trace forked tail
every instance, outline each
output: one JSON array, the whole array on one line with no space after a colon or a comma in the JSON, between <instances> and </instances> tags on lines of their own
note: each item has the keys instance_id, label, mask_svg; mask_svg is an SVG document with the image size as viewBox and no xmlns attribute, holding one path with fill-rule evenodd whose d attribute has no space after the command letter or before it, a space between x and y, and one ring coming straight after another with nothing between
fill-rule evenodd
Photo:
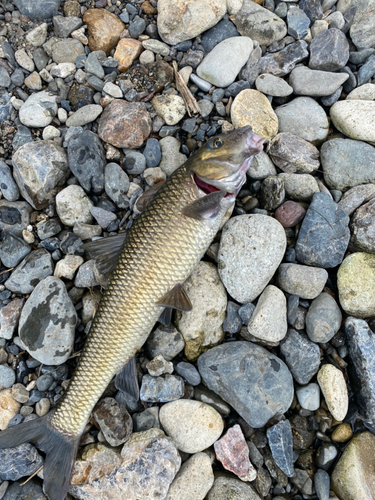
<instances>
[{"instance_id":1,"label":"forked tail","mask_svg":"<svg viewBox=\"0 0 375 500\"><path fill-rule=\"evenodd\" d=\"M31 443L44 452L46 456L43 470L44 482L44 491L50 500L64 500L68 491L73 467L77 451L80 436L73 436L60 432L51 425L51 418L54 413L50 413L40 418L23 423L0 432L0 449L16 447L24 443Z\"/></svg>"}]
</instances>

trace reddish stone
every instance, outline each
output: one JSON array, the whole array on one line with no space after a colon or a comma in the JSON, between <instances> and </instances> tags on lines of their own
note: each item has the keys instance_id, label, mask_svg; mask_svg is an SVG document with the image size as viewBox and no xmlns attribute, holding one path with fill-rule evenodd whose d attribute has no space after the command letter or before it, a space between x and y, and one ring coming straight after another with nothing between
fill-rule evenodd
<instances>
[{"instance_id":1,"label":"reddish stone","mask_svg":"<svg viewBox=\"0 0 375 500\"><path fill-rule=\"evenodd\" d=\"M115 15L104 9L88 9L83 16L83 22L87 25L88 33L89 47L91 51L104 50L108 56L110 51L115 48L120 39L120 35L125 27L124 23Z\"/></svg>"},{"instance_id":2,"label":"reddish stone","mask_svg":"<svg viewBox=\"0 0 375 500\"><path fill-rule=\"evenodd\" d=\"M302 206L297 203L293 201L287 201L281 205L275 212L275 217L282 225L284 227L288 228L293 227L297 224L305 217L306 211Z\"/></svg>"},{"instance_id":3,"label":"reddish stone","mask_svg":"<svg viewBox=\"0 0 375 500\"><path fill-rule=\"evenodd\" d=\"M214 447L217 459L221 462L224 468L234 473L241 479L245 481L253 481L256 477L256 472L249 459L249 450L240 426L237 424L229 429L225 435L221 439L214 443Z\"/></svg>"},{"instance_id":4,"label":"reddish stone","mask_svg":"<svg viewBox=\"0 0 375 500\"><path fill-rule=\"evenodd\" d=\"M132 102L128 102L121 100L113 100L105 109L100 117L99 122L98 135L104 141L118 148L135 148L140 147L149 136L151 131L151 120L144 103Z\"/></svg>"}]
</instances>

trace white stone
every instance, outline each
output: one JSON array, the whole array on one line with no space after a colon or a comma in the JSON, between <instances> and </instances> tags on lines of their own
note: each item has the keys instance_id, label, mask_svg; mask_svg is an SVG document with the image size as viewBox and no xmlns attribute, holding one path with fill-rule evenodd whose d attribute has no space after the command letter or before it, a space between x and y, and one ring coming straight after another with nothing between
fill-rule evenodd
<instances>
[{"instance_id":1,"label":"white stone","mask_svg":"<svg viewBox=\"0 0 375 500\"><path fill-rule=\"evenodd\" d=\"M89 104L80 108L70 116L69 116L65 124L69 127L74 126L74 127L81 126L85 125L92 122L101 114L103 110L102 106L95 104Z\"/></svg>"},{"instance_id":2,"label":"white stone","mask_svg":"<svg viewBox=\"0 0 375 500\"><path fill-rule=\"evenodd\" d=\"M56 77L63 78L63 79L69 76L70 75L75 73L76 69L76 68L75 64L67 62L63 62L52 67L50 71L51 76Z\"/></svg>"},{"instance_id":3,"label":"white stone","mask_svg":"<svg viewBox=\"0 0 375 500\"><path fill-rule=\"evenodd\" d=\"M34 71L35 67L34 63L30 57L28 55L25 50L26 49L20 49L15 52L15 58L18 64L23 68L30 72Z\"/></svg>"},{"instance_id":4,"label":"white stone","mask_svg":"<svg viewBox=\"0 0 375 500\"><path fill-rule=\"evenodd\" d=\"M84 261L84 260L81 256L68 254L61 260L57 262L54 272L54 276L61 278L65 278L71 280L74 278L75 273L78 268Z\"/></svg>"},{"instance_id":5,"label":"white stone","mask_svg":"<svg viewBox=\"0 0 375 500\"><path fill-rule=\"evenodd\" d=\"M367 83L365 84L360 86L351 91L346 98L348 100L354 99L355 100L369 100L371 101L375 100L375 84L371 83Z\"/></svg>"},{"instance_id":6,"label":"white stone","mask_svg":"<svg viewBox=\"0 0 375 500\"><path fill-rule=\"evenodd\" d=\"M317 375L317 380L321 389L330 412L335 419L339 421L343 420L347 414L349 401L346 383L342 372L332 364L327 364L322 366Z\"/></svg>"},{"instance_id":7,"label":"white stone","mask_svg":"<svg viewBox=\"0 0 375 500\"><path fill-rule=\"evenodd\" d=\"M266 342L277 343L285 337L288 328L287 321L287 309L285 296L281 290L272 285L268 285L264 290L259 299L248 326L248 330L250 334Z\"/></svg>"},{"instance_id":8,"label":"white stone","mask_svg":"<svg viewBox=\"0 0 375 500\"><path fill-rule=\"evenodd\" d=\"M150 50L146 50L140 54L139 59L140 64L149 64L154 62L155 61L155 57L154 53Z\"/></svg>"},{"instance_id":9,"label":"white stone","mask_svg":"<svg viewBox=\"0 0 375 500\"><path fill-rule=\"evenodd\" d=\"M163 94L157 96L152 99L151 103L154 108L157 115L164 119L167 125L175 125L185 116L186 110L182 97L175 95L169 95Z\"/></svg>"},{"instance_id":10,"label":"white stone","mask_svg":"<svg viewBox=\"0 0 375 500\"><path fill-rule=\"evenodd\" d=\"M60 137L60 132L58 129L51 125L48 125L43 131L43 135L42 133L43 140L52 140L57 137Z\"/></svg>"},{"instance_id":11,"label":"white stone","mask_svg":"<svg viewBox=\"0 0 375 500\"><path fill-rule=\"evenodd\" d=\"M93 219L90 210L93 205L92 201L88 197L85 192L80 186L74 185L69 185L57 194L56 199L56 207L60 220L66 225L72 227L78 222L89 224L92 223Z\"/></svg>"},{"instance_id":12,"label":"white stone","mask_svg":"<svg viewBox=\"0 0 375 500\"><path fill-rule=\"evenodd\" d=\"M212 84L219 87L225 87L234 82L238 74L247 61L253 49L253 43L251 39L245 36L228 38L224 40L214 47L206 56L197 68L197 75Z\"/></svg>"},{"instance_id":13,"label":"white stone","mask_svg":"<svg viewBox=\"0 0 375 500\"><path fill-rule=\"evenodd\" d=\"M293 89L284 79L275 76L271 74L262 74L256 79L255 84L256 88L261 92L267 95L278 97L284 97L289 95L293 93Z\"/></svg>"},{"instance_id":14,"label":"white stone","mask_svg":"<svg viewBox=\"0 0 375 500\"><path fill-rule=\"evenodd\" d=\"M34 47L38 47L42 45L46 41L47 35L48 26L47 23L43 23L39 26L38 26L32 30L27 33L26 38L27 42L34 46Z\"/></svg>"},{"instance_id":15,"label":"white stone","mask_svg":"<svg viewBox=\"0 0 375 500\"><path fill-rule=\"evenodd\" d=\"M29 127L45 127L50 124L57 113L56 95L52 95L47 90L30 95L20 110L19 117L22 124Z\"/></svg>"},{"instance_id":16,"label":"white stone","mask_svg":"<svg viewBox=\"0 0 375 500\"><path fill-rule=\"evenodd\" d=\"M60 122L63 124L65 123L68 117L67 111L63 108L59 108L58 111L58 115L57 115Z\"/></svg>"},{"instance_id":17,"label":"white stone","mask_svg":"<svg viewBox=\"0 0 375 500\"><path fill-rule=\"evenodd\" d=\"M227 0L227 10L229 15L234 15L238 13L242 6L244 0Z\"/></svg>"},{"instance_id":18,"label":"white stone","mask_svg":"<svg viewBox=\"0 0 375 500\"><path fill-rule=\"evenodd\" d=\"M298 401L302 408L311 411L316 411L320 406L320 392L319 385L315 383L311 383L304 386L302 386L296 389L296 394Z\"/></svg>"},{"instance_id":19,"label":"white stone","mask_svg":"<svg viewBox=\"0 0 375 500\"><path fill-rule=\"evenodd\" d=\"M330 115L333 123L337 129L351 139L366 141L374 145L375 143L375 101L359 100L349 99L351 100L338 101L330 108Z\"/></svg>"},{"instance_id":20,"label":"white stone","mask_svg":"<svg viewBox=\"0 0 375 500\"><path fill-rule=\"evenodd\" d=\"M106 82L103 88L103 91L113 97L118 98L122 98L123 96L123 94L119 86L116 85L111 82Z\"/></svg>"},{"instance_id":21,"label":"white stone","mask_svg":"<svg viewBox=\"0 0 375 500\"><path fill-rule=\"evenodd\" d=\"M258 214L253 215L242 215L231 218L225 225L222 232L218 257L218 268L220 276L227 291L234 299L241 303L251 302L260 295L274 274L284 255L286 244L286 238L284 229L278 221L271 217Z\"/></svg>"}]
</instances>

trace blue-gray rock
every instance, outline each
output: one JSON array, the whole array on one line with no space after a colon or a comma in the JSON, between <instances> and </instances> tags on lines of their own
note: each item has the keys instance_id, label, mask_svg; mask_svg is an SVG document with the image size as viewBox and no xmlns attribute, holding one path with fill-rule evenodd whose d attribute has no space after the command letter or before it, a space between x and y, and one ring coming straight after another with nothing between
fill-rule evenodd
<instances>
[{"instance_id":1,"label":"blue-gray rock","mask_svg":"<svg viewBox=\"0 0 375 500\"><path fill-rule=\"evenodd\" d=\"M231 37L240 36L234 24L229 20L224 19L210 29L204 32L201 37L201 44L204 49L206 53L210 52L217 44L226 39Z\"/></svg>"},{"instance_id":2,"label":"blue-gray rock","mask_svg":"<svg viewBox=\"0 0 375 500\"><path fill-rule=\"evenodd\" d=\"M349 55L349 62L350 62L356 65L363 64L373 53L374 55L375 49L373 48L366 48L368 49L363 49L358 51L350 52Z\"/></svg>"},{"instance_id":3,"label":"blue-gray rock","mask_svg":"<svg viewBox=\"0 0 375 500\"><path fill-rule=\"evenodd\" d=\"M54 379L52 375L48 373L44 374L39 377L38 378L36 382L36 386L39 391L47 391L54 381Z\"/></svg>"},{"instance_id":4,"label":"blue-gray rock","mask_svg":"<svg viewBox=\"0 0 375 500\"><path fill-rule=\"evenodd\" d=\"M183 398L185 391L185 384L181 377L172 375L165 375L165 377L153 377L147 374L142 377L142 384L140 390L140 400L146 402L152 403L153 402L168 402Z\"/></svg>"},{"instance_id":5,"label":"blue-gray rock","mask_svg":"<svg viewBox=\"0 0 375 500\"><path fill-rule=\"evenodd\" d=\"M24 84L25 76L21 68L17 68L12 74L10 78L13 85L20 87Z\"/></svg>"},{"instance_id":6,"label":"blue-gray rock","mask_svg":"<svg viewBox=\"0 0 375 500\"><path fill-rule=\"evenodd\" d=\"M329 194L323 193L315 193L302 223L295 248L298 261L304 264L325 268L331 268L335 267L341 263L344 257L350 239L349 218L343 210L333 200Z\"/></svg>"},{"instance_id":7,"label":"blue-gray rock","mask_svg":"<svg viewBox=\"0 0 375 500\"><path fill-rule=\"evenodd\" d=\"M146 167L146 160L143 154L137 151L127 150L124 152L126 153L125 162L125 168L128 173L132 175L137 175L142 174Z\"/></svg>"},{"instance_id":8,"label":"blue-gray rock","mask_svg":"<svg viewBox=\"0 0 375 500\"><path fill-rule=\"evenodd\" d=\"M14 151L18 150L20 147L27 143L32 142L33 142L33 137L31 132L29 128L19 123L18 128L18 129L13 139L12 144Z\"/></svg>"},{"instance_id":9,"label":"blue-gray rock","mask_svg":"<svg viewBox=\"0 0 375 500\"><path fill-rule=\"evenodd\" d=\"M316 452L316 456L315 461L316 466L322 469L328 471L331 466L334 462L337 456L338 451L335 445L331 443L323 443Z\"/></svg>"},{"instance_id":10,"label":"blue-gray rock","mask_svg":"<svg viewBox=\"0 0 375 500\"><path fill-rule=\"evenodd\" d=\"M100 226L104 229L107 229L111 223L117 219L117 216L113 213L107 210L103 209L99 207L92 207L91 206L90 211L92 215Z\"/></svg>"},{"instance_id":11,"label":"blue-gray rock","mask_svg":"<svg viewBox=\"0 0 375 500\"><path fill-rule=\"evenodd\" d=\"M358 77L358 86L359 86L367 82L374 76L375 72L375 56L373 55L372 54L360 68L358 72L357 79Z\"/></svg>"},{"instance_id":12,"label":"blue-gray rock","mask_svg":"<svg viewBox=\"0 0 375 500\"><path fill-rule=\"evenodd\" d=\"M68 146L68 160L69 168L78 180L81 186L88 192L92 190L96 193L102 192L104 188L104 168L106 164L105 153L104 149L98 135L87 129L82 132L74 135L69 139Z\"/></svg>"},{"instance_id":13,"label":"blue-gray rock","mask_svg":"<svg viewBox=\"0 0 375 500\"><path fill-rule=\"evenodd\" d=\"M324 343L329 342L338 331L341 325L342 318L342 314L340 309L334 298L329 294L324 292L314 299L310 306L306 316L306 331L310 340L316 343Z\"/></svg>"},{"instance_id":14,"label":"blue-gray rock","mask_svg":"<svg viewBox=\"0 0 375 500\"><path fill-rule=\"evenodd\" d=\"M10 83L11 85L11 80L8 72L5 68L1 66L0 69L0 87L9 87Z\"/></svg>"},{"instance_id":15,"label":"blue-gray rock","mask_svg":"<svg viewBox=\"0 0 375 500\"><path fill-rule=\"evenodd\" d=\"M242 320L238 313L241 306L231 301L228 301L226 315L223 325L223 331L232 334L237 333L241 329L242 325Z\"/></svg>"},{"instance_id":16,"label":"blue-gray rock","mask_svg":"<svg viewBox=\"0 0 375 500\"><path fill-rule=\"evenodd\" d=\"M184 349L185 343L182 335L173 325L168 327L159 327L150 334L146 343L146 348L151 358L161 355L168 361L172 360L176 356Z\"/></svg>"},{"instance_id":17,"label":"blue-gray rock","mask_svg":"<svg viewBox=\"0 0 375 500\"><path fill-rule=\"evenodd\" d=\"M45 500L46 498L43 493L41 484L38 481L38 479L32 479L23 485L22 482L15 482L10 484L2 500Z\"/></svg>"},{"instance_id":18,"label":"blue-gray rock","mask_svg":"<svg viewBox=\"0 0 375 500\"><path fill-rule=\"evenodd\" d=\"M291 426L289 420L284 420L267 429L267 437L273 458L276 464L288 477L292 477L294 475L293 454L293 438Z\"/></svg>"},{"instance_id":19,"label":"blue-gray rock","mask_svg":"<svg viewBox=\"0 0 375 500\"><path fill-rule=\"evenodd\" d=\"M278 358L262 347L245 341L239 341L220 345L209 350L198 358L198 369L203 380L206 385L234 408L250 426L257 428L261 427L277 413L282 414L286 412L292 401L294 391L292 377L286 365ZM236 387L235 392L232 387Z\"/></svg>"},{"instance_id":20,"label":"blue-gray rock","mask_svg":"<svg viewBox=\"0 0 375 500\"><path fill-rule=\"evenodd\" d=\"M238 314L240 317L242 321L243 325L248 325L255 309L255 305L251 303L249 303L242 305L238 310Z\"/></svg>"},{"instance_id":21,"label":"blue-gray rock","mask_svg":"<svg viewBox=\"0 0 375 500\"><path fill-rule=\"evenodd\" d=\"M10 367L6 365L0 365L0 385L2 389L7 389L12 387L16 380L16 375L14 370Z\"/></svg>"},{"instance_id":22,"label":"blue-gray rock","mask_svg":"<svg viewBox=\"0 0 375 500\"><path fill-rule=\"evenodd\" d=\"M43 2L35 2L35 0L14 0L15 5L21 13L29 17L31 20L38 21L45 19L49 19L53 17L57 12L61 3L61 0L43 0Z\"/></svg>"},{"instance_id":23,"label":"blue-gray rock","mask_svg":"<svg viewBox=\"0 0 375 500\"><path fill-rule=\"evenodd\" d=\"M285 359L285 361L292 373L296 381L301 384L307 384L318 371L320 363L320 351L318 345L308 340L307 336L296 331L297 330L290 329L285 339L281 342L280 349Z\"/></svg>"},{"instance_id":24,"label":"blue-gray rock","mask_svg":"<svg viewBox=\"0 0 375 500\"><path fill-rule=\"evenodd\" d=\"M309 68L326 71L335 71L345 66L349 58L349 43L344 33L338 29L332 28L321 33L312 39L310 46L310 55Z\"/></svg>"},{"instance_id":25,"label":"blue-gray rock","mask_svg":"<svg viewBox=\"0 0 375 500\"><path fill-rule=\"evenodd\" d=\"M303 10L297 7L291 6L288 11L287 16L288 34L292 36L297 40L305 38L307 36L308 32L311 22L309 18Z\"/></svg>"},{"instance_id":26,"label":"blue-gray rock","mask_svg":"<svg viewBox=\"0 0 375 500\"><path fill-rule=\"evenodd\" d=\"M87 57L85 64L85 68L86 72L95 76L100 79L104 78L105 74L104 70L95 53L91 52Z\"/></svg>"},{"instance_id":27,"label":"blue-gray rock","mask_svg":"<svg viewBox=\"0 0 375 500\"><path fill-rule=\"evenodd\" d=\"M120 208L129 208L129 200L126 194L128 192L130 183L127 175L117 163L111 163L107 164L105 168L105 191L108 197Z\"/></svg>"},{"instance_id":28,"label":"blue-gray rock","mask_svg":"<svg viewBox=\"0 0 375 500\"><path fill-rule=\"evenodd\" d=\"M375 148L366 142L349 139L336 138L325 142L322 146L321 151L321 162L324 175L324 180L329 188L345 191L355 186L370 183L375 183Z\"/></svg>"},{"instance_id":29,"label":"blue-gray rock","mask_svg":"<svg viewBox=\"0 0 375 500\"><path fill-rule=\"evenodd\" d=\"M3 195L5 199L12 202L18 200L19 196L19 191L17 186L14 180L9 166L5 162L5 161L0 159L0 188Z\"/></svg>"},{"instance_id":30,"label":"blue-gray rock","mask_svg":"<svg viewBox=\"0 0 375 500\"><path fill-rule=\"evenodd\" d=\"M49 60L49 56L46 53L42 47L37 47L33 52L33 59L36 67L38 71L40 71L47 66Z\"/></svg>"},{"instance_id":31,"label":"blue-gray rock","mask_svg":"<svg viewBox=\"0 0 375 500\"><path fill-rule=\"evenodd\" d=\"M17 236L10 233L6 231L0 231L0 258L4 266L9 268L13 268L31 251L31 247L22 239Z\"/></svg>"},{"instance_id":32,"label":"blue-gray rock","mask_svg":"<svg viewBox=\"0 0 375 500\"><path fill-rule=\"evenodd\" d=\"M360 407L362 415L373 427L375 424L375 334L369 327L365 320L349 317L345 323L345 330L351 363L349 367L350 380L353 385L355 397Z\"/></svg>"},{"instance_id":33,"label":"blue-gray rock","mask_svg":"<svg viewBox=\"0 0 375 500\"><path fill-rule=\"evenodd\" d=\"M53 16L53 22L55 34L58 38L68 38L72 31L79 29L83 23L81 17L71 16L66 17L62 16Z\"/></svg>"},{"instance_id":34,"label":"blue-gray rock","mask_svg":"<svg viewBox=\"0 0 375 500\"><path fill-rule=\"evenodd\" d=\"M11 115L13 108L13 107L10 101L10 97L8 92L4 89L0 89L0 123L2 123L5 121L10 120Z\"/></svg>"},{"instance_id":35,"label":"blue-gray rock","mask_svg":"<svg viewBox=\"0 0 375 500\"><path fill-rule=\"evenodd\" d=\"M69 171L67 157L65 150L51 141L39 141L25 144L17 150L12 159L14 169L13 174L22 195L34 208L39 209L45 208L50 204L55 202L55 197L59 190L59 186L63 186L69 175Z\"/></svg>"},{"instance_id":36,"label":"blue-gray rock","mask_svg":"<svg viewBox=\"0 0 375 500\"><path fill-rule=\"evenodd\" d=\"M288 296L287 305L287 320L290 325L294 324L297 318L298 313L299 301L299 296L297 295L292 294Z\"/></svg>"},{"instance_id":37,"label":"blue-gray rock","mask_svg":"<svg viewBox=\"0 0 375 500\"><path fill-rule=\"evenodd\" d=\"M158 139L152 138L147 140L146 146L143 152L144 157L145 155L147 168L151 168L156 167L158 166L161 160L161 150Z\"/></svg>"},{"instance_id":38,"label":"blue-gray rock","mask_svg":"<svg viewBox=\"0 0 375 500\"><path fill-rule=\"evenodd\" d=\"M135 18L130 24L128 28L129 34L131 38L138 39L138 38L144 31L146 27L146 21L142 18Z\"/></svg>"},{"instance_id":39,"label":"blue-gray rock","mask_svg":"<svg viewBox=\"0 0 375 500\"><path fill-rule=\"evenodd\" d=\"M315 490L319 500L329 500L330 492L330 476L326 471L322 469L318 469L314 476L314 484Z\"/></svg>"},{"instance_id":40,"label":"blue-gray rock","mask_svg":"<svg viewBox=\"0 0 375 500\"><path fill-rule=\"evenodd\" d=\"M20 341L31 356L44 364L51 365L59 365L65 362L70 355L73 347L75 328L77 321L77 314L63 282L56 277L50 276L43 280L37 285L27 301L22 311L19 324L19 333Z\"/></svg>"},{"instance_id":41,"label":"blue-gray rock","mask_svg":"<svg viewBox=\"0 0 375 500\"><path fill-rule=\"evenodd\" d=\"M136 413L132 415L133 423L133 427L135 432L139 432L148 430L152 428L160 428L160 424L158 416L159 412L159 407L155 406L146 409L140 413Z\"/></svg>"},{"instance_id":42,"label":"blue-gray rock","mask_svg":"<svg viewBox=\"0 0 375 500\"><path fill-rule=\"evenodd\" d=\"M199 385L201 382L201 378L198 371L197 370L191 363L183 362L179 362L175 367L176 372L187 381L190 385L195 386Z\"/></svg>"},{"instance_id":43,"label":"blue-gray rock","mask_svg":"<svg viewBox=\"0 0 375 500\"><path fill-rule=\"evenodd\" d=\"M268 53L259 60L259 65L260 73L269 73L275 76L284 76L290 73L298 63L306 59L309 55L307 43L302 40L288 45L280 51L273 53Z\"/></svg>"},{"instance_id":44,"label":"blue-gray rock","mask_svg":"<svg viewBox=\"0 0 375 500\"><path fill-rule=\"evenodd\" d=\"M247 62L241 70L239 74L239 78L246 80L250 83L250 86L253 86L255 82L261 71L259 64L259 62L262 56L262 50L260 46L254 48Z\"/></svg>"},{"instance_id":45,"label":"blue-gray rock","mask_svg":"<svg viewBox=\"0 0 375 500\"><path fill-rule=\"evenodd\" d=\"M316 411L320 406L320 386L316 383L310 383L306 385L298 387L296 390L296 394L298 401L302 408L311 411Z\"/></svg>"},{"instance_id":46,"label":"blue-gray rock","mask_svg":"<svg viewBox=\"0 0 375 500\"><path fill-rule=\"evenodd\" d=\"M14 448L9 448L0 450L0 479L15 481L22 477L31 475L39 469L43 464L43 460L35 448L30 444L23 444Z\"/></svg>"},{"instance_id":47,"label":"blue-gray rock","mask_svg":"<svg viewBox=\"0 0 375 500\"><path fill-rule=\"evenodd\" d=\"M32 207L26 202L12 202L4 200L0 200L0 230L5 230L17 236L21 236L23 230L27 228L30 223L30 215L32 211Z\"/></svg>"},{"instance_id":48,"label":"blue-gray rock","mask_svg":"<svg viewBox=\"0 0 375 500\"><path fill-rule=\"evenodd\" d=\"M126 11L124 12L122 12L119 17L123 23L128 24L130 20L130 17L128 12Z\"/></svg>"},{"instance_id":49,"label":"blue-gray rock","mask_svg":"<svg viewBox=\"0 0 375 500\"><path fill-rule=\"evenodd\" d=\"M357 78L349 67L350 66L345 66L338 71L341 73L345 73L349 75L349 77L346 81L343 86L344 91L348 94L355 88L357 87Z\"/></svg>"},{"instance_id":50,"label":"blue-gray rock","mask_svg":"<svg viewBox=\"0 0 375 500\"><path fill-rule=\"evenodd\" d=\"M49 219L45 221L43 221L37 225L37 233L40 240L43 240L51 237L56 235L62 230L62 226L58 220L56 219Z\"/></svg>"},{"instance_id":51,"label":"blue-gray rock","mask_svg":"<svg viewBox=\"0 0 375 500\"><path fill-rule=\"evenodd\" d=\"M324 106L330 106L332 105L339 100L340 97L343 89L343 86L340 86L336 91L329 95L324 97L321 97L321 101Z\"/></svg>"},{"instance_id":52,"label":"blue-gray rock","mask_svg":"<svg viewBox=\"0 0 375 500\"><path fill-rule=\"evenodd\" d=\"M300 0L299 4L298 5L300 9L302 9L311 21L312 23L316 21L321 19L323 15L323 12L320 0Z\"/></svg>"}]
</instances>

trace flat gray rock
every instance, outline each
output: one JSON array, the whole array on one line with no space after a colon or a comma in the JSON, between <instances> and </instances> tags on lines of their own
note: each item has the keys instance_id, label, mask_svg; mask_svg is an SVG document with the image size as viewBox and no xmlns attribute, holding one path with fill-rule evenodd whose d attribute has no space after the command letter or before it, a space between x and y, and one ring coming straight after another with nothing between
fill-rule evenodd
<instances>
[{"instance_id":1,"label":"flat gray rock","mask_svg":"<svg viewBox=\"0 0 375 500\"><path fill-rule=\"evenodd\" d=\"M307 336L298 332L294 329L290 329L285 339L281 343L281 352L285 359L287 365L291 371L295 380L300 384L307 384L316 373L318 372L320 364L320 350L318 345L308 340Z\"/></svg>"},{"instance_id":2,"label":"flat gray rock","mask_svg":"<svg viewBox=\"0 0 375 500\"><path fill-rule=\"evenodd\" d=\"M9 166L5 162L4 160L0 160L0 188L4 198L9 201L13 202L19 199L19 191L17 186L14 180Z\"/></svg>"},{"instance_id":3,"label":"flat gray rock","mask_svg":"<svg viewBox=\"0 0 375 500\"><path fill-rule=\"evenodd\" d=\"M13 292L24 294L28 294L32 292L37 284L46 277L53 274L53 262L50 254L47 250L40 248L28 254L25 258L13 272L10 277L5 283L6 288Z\"/></svg>"},{"instance_id":4,"label":"flat gray rock","mask_svg":"<svg viewBox=\"0 0 375 500\"><path fill-rule=\"evenodd\" d=\"M339 330L342 320L342 314L340 309L334 298L329 294L324 292L314 299L309 308L306 317L306 331L311 341L318 343L324 343L329 342L332 338Z\"/></svg>"},{"instance_id":5,"label":"flat gray rock","mask_svg":"<svg viewBox=\"0 0 375 500\"><path fill-rule=\"evenodd\" d=\"M274 164L280 168L283 172L292 173L308 174L317 170L320 166L319 157L319 150L309 142L293 134L286 132L276 135L269 144L269 154Z\"/></svg>"},{"instance_id":6,"label":"flat gray rock","mask_svg":"<svg viewBox=\"0 0 375 500\"><path fill-rule=\"evenodd\" d=\"M352 25L350 29L350 35L354 44L356 45L357 49L375 48L375 33L373 28L375 23L375 0L359 0L356 4L356 11Z\"/></svg>"},{"instance_id":7,"label":"flat gray rock","mask_svg":"<svg viewBox=\"0 0 375 500\"><path fill-rule=\"evenodd\" d=\"M255 84L256 88L263 93L271 96L280 97L285 97L293 93L293 88L283 79L273 75L269 74L262 74L256 79Z\"/></svg>"},{"instance_id":8,"label":"flat gray rock","mask_svg":"<svg viewBox=\"0 0 375 500\"><path fill-rule=\"evenodd\" d=\"M339 206L343 209L346 214L350 216L355 210L363 204L369 201L375 197L375 184L366 184L362 185L356 186L344 193L339 202Z\"/></svg>"},{"instance_id":9,"label":"flat gray rock","mask_svg":"<svg viewBox=\"0 0 375 500\"><path fill-rule=\"evenodd\" d=\"M315 97L329 96L335 92L349 77L349 75L345 73L334 73L326 71L321 71L313 70L303 66L301 66L294 69L290 75L289 82L293 89L295 95L305 95Z\"/></svg>"},{"instance_id":10,"label":"flat gray rock","mask_svg":"<svg viewBox=\"0 0 375 500\"><path fill-rule=\"evenodd\" d=\"M293 454L293 438L292 429L289 420L284 420L267 429L267 436L272 455L276 464L288 477L292 477L294 475Z\"/></svg>"},{"instance_id":11,"label":"flat gray rock","mask_svg":"<svg viewBox=\"0 0 375 500\"><path fill-rule=\"evenodd\" d=\"M249 425L255 428L260 428L277 413L282 414L286 412L292 401L294 391L292 377L286 365L278 358L262 347L251 343L239 341L222 344L211 349L198 358L198 368L203 380L206 385L234 408L244 419Z\"/></svg>"},{"instance_id":12,"label":"flat gray rock","mask_svg":"<svg viewBox=\"0 0 375 500\"><path fill-rule=\"evenodd\" d=\"M278 267L277 280L278 286L289 294L296 295L304 299L313 299L319 295L322 291L328 278L328 274L326 270L292 263L283 263Z\"/></svg>"}]
</instances>

